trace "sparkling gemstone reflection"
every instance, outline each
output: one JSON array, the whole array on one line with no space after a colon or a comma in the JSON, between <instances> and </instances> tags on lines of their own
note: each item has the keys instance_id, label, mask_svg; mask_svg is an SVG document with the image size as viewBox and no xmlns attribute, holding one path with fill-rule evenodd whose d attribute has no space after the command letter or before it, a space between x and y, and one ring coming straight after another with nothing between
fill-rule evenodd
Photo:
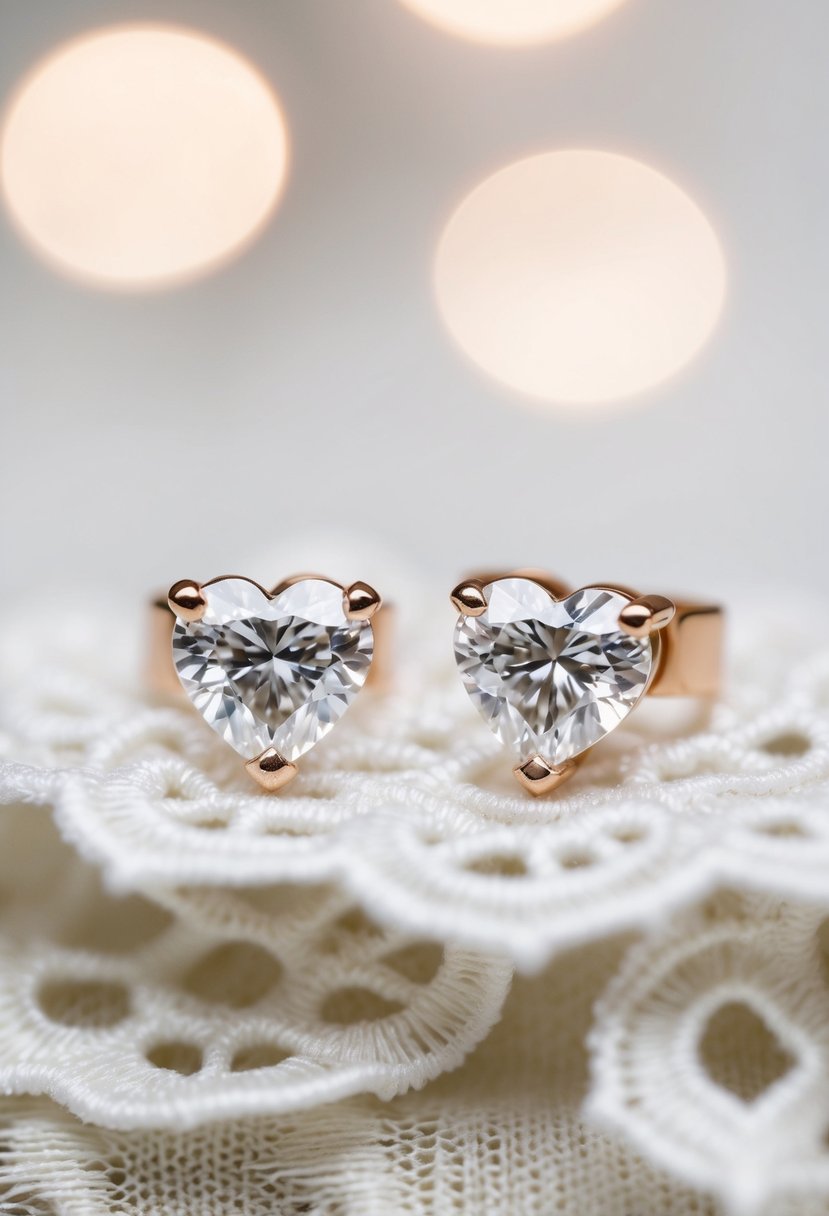
<instances>
[{"instance_id":1,"label":"sparkling gemstone reflection","mask_svg":"<svg viewBox=\"0 0 829 1216\"><path fill-rule=\"evenodd\" d=\"M208 724L245 758L251 759L274 746L287 761L295 761L324 736L346 711L366 679L373 654L373 632L370 623L346 619L341 588L322 579L302 579L270 600L255 584L243 579L223 579L204 588L208 606L203 618L193 624L178 620L173 633L173 659L183 687Z\"/></svg>"},{"instance_id":2,"label":"sparkling gemstone reflection","mask_svg":"<svg viewBox=\"0 0 829 1216\"><path fill-rule=\"evenodd\" d=\"M618 630L618 615L628 600L618 592L587 587L558 602L533 580L514 578L494 581L485 588L488 609L479 617L460 616L455 633L455 653L463 683L473 703L501 742L517 751L522 760L538 755L557 766L597 743L626 717L647 688L653 665L652 641L634 639Z\"/></svg>"}]
</instances>

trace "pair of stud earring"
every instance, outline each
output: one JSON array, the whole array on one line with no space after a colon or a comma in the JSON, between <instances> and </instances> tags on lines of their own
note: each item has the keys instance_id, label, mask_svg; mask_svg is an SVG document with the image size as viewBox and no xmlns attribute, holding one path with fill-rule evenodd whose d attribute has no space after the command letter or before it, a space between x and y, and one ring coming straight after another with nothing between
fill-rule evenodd
<instances>
[{"instance_id":1,"label":"pair of stud earring","mask_svg":"<svg viewBox=\"0 0 829 1216\"><path fill-rule=\"evenodd\" d=\"M524 570L509 574L487 574L464 580L450 595L458 614L453 646L462 683L485 722L515 757L515 777L532 795L546 794L566 780L591 749L626 718L646 695L715 696L719 688L723 615L719 606L690 603L604 583L572 590L540 571ZM365 684L383 677L388 613L378 593L364 581L345 586L322 576L296 575L268 591L245 577L221 577L202 584L187 579L175 583L167 596L155 601L151 678L156 688L184 692L211 728L244 758L246 770L267 791L281 790L297 773L297 761L335 726Z\"/></svg>"}]
</instances>

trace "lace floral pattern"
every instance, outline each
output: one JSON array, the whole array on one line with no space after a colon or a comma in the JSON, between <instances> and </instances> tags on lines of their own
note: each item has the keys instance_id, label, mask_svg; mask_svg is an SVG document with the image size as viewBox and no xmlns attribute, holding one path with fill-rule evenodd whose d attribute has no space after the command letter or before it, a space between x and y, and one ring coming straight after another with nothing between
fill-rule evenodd
<instances>
[{"instance_id":1,"label":"lace floral pattern","mask_svg":"<svg viewBox=\"0 0 829 1216\"><path fill-rule=\"evenodd\" d=\"M408 939L368 921L343 893L331 887L245 889L243 893L190 888L158 892L153 902L139 895L117 899L101 888L95 875L64 845L38 807L6 811L1 835L3 889L10 901L7 932L0 943L0 1087L7 1093L48 1093L83 1118L115 1127L184 1127L223 1116L299 1109L357 1092L372 1092L387 1099L456 1066L497 1020L513 972L508 963L453 946Z\"/></svg>"},{"instance_id":2,"label":"lace floral pattern","mask_svg":"<svg viewBox=\"0 0 829 1216\"><path fill-rule=\"evenodd\" d=\"M141 1210L200 1209L156 1163L176 1146L184 1179L210 1154L215 1211L265 1212L267 1204L323 1213L500 1210L545 1211L543 1195L557 1194L562 1211L636 1212L707 1212L716 1201L737 1213L818 1212L829 1196L829 1048L822 1015L828 993L822 934L829 903L829 656L767 616L736 622L732 689L717 707L645 705L582 768L564 796L535 803L512 787L508 763L473 711L440 648L409 649L410 665L395 694L359 704L306 761L294 786L278 799L259 794L191 710L142 695L134 655L100 656L101 625L93 612L69 619L59 639L25 617L8 627L0 647L4 686L0 708L0 971L3 977L0 1085L7 1094L0 1182L23 1211L73 1211ZM241 1115L254 1120L257 1168L237 1181ZM46 1136L62 1146L45 1174L37 1157ZM351 1148L351 1172L337 1157L337 1126ZM97 1126L83 1128L42 1094ZM514 967L524 974L508 997Z\"/></svg>"}]
</instances>

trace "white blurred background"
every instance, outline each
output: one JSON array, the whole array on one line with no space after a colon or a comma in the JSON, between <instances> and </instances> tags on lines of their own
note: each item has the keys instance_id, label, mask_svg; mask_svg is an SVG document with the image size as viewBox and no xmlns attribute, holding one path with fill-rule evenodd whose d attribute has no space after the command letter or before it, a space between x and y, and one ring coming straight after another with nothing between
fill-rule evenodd
<instances>
[{"instance_id":1,"label":"white blurred background","mask_svg":"<svg viewBox=\"0 0 829 1216\"><path fill-rule=\"evenodd\" d=\"M285 571L264 568L265 555L299 533L366 536L449 585L470 567L521 564L548 566L575 582L614 579L649 590L682 589L708 594L743 584L829 590L821 553L827 497L827 444L825 299L829 268L826 211L829 10L812 0L628 0L574 36L522 46L488 45L445 31L396 0L191 0L174 3L116 0L17 1L0 10L0 88L8 103L31 68L70 38L123 22L170 23L216 39L252 63L278 96L291 146L283 194L259 237L217 270L187 283L136 292L82 283L38 255L7 207L0 231L3 577L7 590L106 583L131 597L176 579L240 571L271 582ZM437 305L433 265L441 234L463 196L496 170L535 153L581 148L624 154L664 174L694 201L716 233L726 266L726 302L703 349L674 376L632 396L590 405L532 399L492 378L456 345ZM334 577L371 577L384 591L383 570L329 570ZM605 317L596 336L597 361L608 338Z\"/></svg>"}]
</instances>

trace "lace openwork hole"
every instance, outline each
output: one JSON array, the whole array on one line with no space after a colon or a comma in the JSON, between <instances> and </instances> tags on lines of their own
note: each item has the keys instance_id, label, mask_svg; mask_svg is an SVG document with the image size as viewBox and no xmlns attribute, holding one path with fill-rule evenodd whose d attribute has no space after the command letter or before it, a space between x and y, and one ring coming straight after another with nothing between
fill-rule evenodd
<instances>
[{"instance_id":1,"label":"lace openwork hole","mask_svg":"<svg viewBox=\"0 0 829 1216\"><path fill-rule=\"evenodd\" d=\"M181 1041L168 1041L156 1044L147 1051L146 1056L149 1063L158 1069L175 1072L183 1076L189 1076L197 1073L201 1070L203 1059L202 1049L194 1044Z\"/></svg>"},{"instance_id":2,"label":"lace openwork hole","mask_svg":"<svg viewBox=\"0 0 829 1216\"><path fill-rule=\"evenodd\" d=\"M423 941L406 946L386 956L383 961L386 965L412 982L419 984L428 984L434 979L443 962L444 954L443 947L436 943Z\"/></svg>"},{"instance_id":3,"label":"lace openwork hole","mask_svg":"<svg viewBox=\"0 0 829 1216\"><path fill-rule=\"evenodd\" d=\"M186 826L205 831L220 831L227 830L229 825L226 819L209 816L207 817L194 819L189 821Z\"/></svg>"},{"instance_id":4,"label":"lace openwork hole","mask_svg":"<svg viewBox=\"0 0 829 1216\"><path fill-rule=\"evenodd\" d=\"M4 1216L58 1216L58 1210L52 1203L38 1195L33 1191L27 1188L23 1188L18 1184L3 1182L0 1186L0 1210Z\"/></svg>"},{"instance_id":5,"label":"lace openwork hole","mask_svg":"<svg viewBox=\"0 0 829 1216\"><path fill-rule=\"evenodd\" d=\"M562 869L571 870L584 869L593 866L596 862L595 856L586 849L575 848L563 852L557 857L558 864Z\"/></svg>"},{"instance_id":6,"label":"lace openwork hole","mask_svg":"<svg viewBox=\"0 0 829 1216\"><path fill-rule=\"evenodd\" d=\"M354 906L337 919L326 934L319 939L317 948L324 954L334 955L351 948L355 941L361 940L365 942L371 939L379 939L382 935L382 929L360 909Z\"/></svg>"},{"instance_id":7,"label":"lace openwork hole","mask_svg":"<svg viewBox=\"0 0 829 1216\"><path fill-rule=\"evenodd\" d=\"M81 915L62 930L58 938L62 945L74 948L93 950L109 954L129 954L156 938L171 925L173 918L167 911L138 895L115 898L97 890L95 898L85 906Z\"/></svg>"},{"instance_id":8,"label":"lace openwork hole","mask_svg":"<svg viewBox=\"0 0 829 1216\"><path fill-rule=\"evenodd\" d=\"M467 871L488 876L499 876L511 878L525 877L529 872L525 860L518 854L504 854L502 855L488 855L468 861L464 867Z\"/></svg>"},{"instance_id":9,"label":"lace openwork hole","mask_svg":"<svg viewBox=\"0 0 829 1216\"><path fill-rule=\"evenodd\" d=\"M746 1002L732 1001L724 1004L710 1017L699 1045L699 1056L711 1080L748 1104L753 1102L791 1070L795 1063L794 1059L760 1016Z\"/></svg>"},{"instance_id":10,"label":"lace openwork hole","mask_svg":"<svg viewBox=\"0 0 829 1216\"><path fill-rule=\"evenodd\" d=\"M172 805L168 809L175 814L175 803L186 804L195 802L205 798L205 791L198 773L187 765L171 764L165 766L159 777L156 795L161 801ZM166 733L159 740L165 751L170 751L170 744ZM151 738L144 741L144 746L148 742L153 742L157 732L153 732Z\"/></svg>"},{"instance_id":11,"label":"lace openwork hole","mask_svg":"<svg viewBox=\"0 0 829 1216\"><path fill-rule=\"evenodd\" d=\"M242 1072L275 1067L291 1056L290 1052L280 1048L277 1044L263 1042L252 1044L238 1049L233 1056L231 1063L231 1072Z\"/></svg>"},{"instance_id":12,"label":"lace openwork hole","mask_svg":"<svg viewBox=\"0 0 829 1216\"><path fill-rule=\"evenodd\" d=\"M427 751L438 752L443 751L446 747L446 739L438 726L433 729L424 726L414 731L411 737L411 741L417 746Z\"/></svg>"},{"instance_id":13,"label":"lace openwork hole","mask_svg":"<svg viewBox=\"0 0 829 1216\"><path fill-rule=\"evenodd\" d=\"M311 827L304 827L299 825L277 824L267 825L264 830L266 835L271 836L287 838L310 838L316 835L316 830Z\"/></svg>"},{"instance_id":14,"label":"lace openwork hole","mask_svg":"<svg viewBox=\"0 0 829 1216\"><path fill-rule=\"evenodd\" d=\"M796 838L809 839L811 834L800 824L793 820L776 820L759 825L755 830L762 835L780 838Z\"/></svg>"},{"instance_id":15,"label":"lace openwork hole","mask_svg":"<svg viewBox=\"0 0 829 1216\"><path fill-rule=\"evenodd\" d=\"M235 895L235 901L250 908L257 914L275 919L292 913L307 900L314 901L323 896L325 888L321 886L308 886L285 883L240 889Z\"/></svg>"},{"instance_id":16,"label":"lace openwork hole","mask_svg":"<svg viewBox=\"0 0 829 1216\"><path fill-rule=\"evenodd\" d=\"M67 1026L86 1029L105 1029L115 1026L128 1016L131 1008L129 991L121 984L108 982L56 979L43 983L37 995L39 1007L49 1020Z\"/></svg>"},{"instance_id":17,"label":"lace openwork hole","mask_svg":"<svg viewBox=\"0 0 829 1216\"><path fill-rule=\"evenodd\" d=\"M819 925L816 934L818 947L820 951L823 970L823 976L827 985L829 985L829 918L825 918Z\"/></svg>"},{"instance_id":18,"label":"lace openwork hole","mask_svg":"<svg viewBox=\"0 0 829 1216\"><path fill-rule=\"evenodd\" d=\"M357 986L340 989L330 994L325 1000L320 1010L320 1015L325 1022L336 1025L355 1025L362 1022L375 1022L402 1011L404 1007L400 1002L390 1000L369 989Z\"/></svg>"},{"instance_id":19,"label":"lace openwork hole","mask_svg":"<svg viewBox=\"0 0 829 1216\"><path fill-rule=\"evenodd\" d=\"M267 950L253 943L239 941L225 943L210 951L199 959L185 976L181 986L188 992L208 1003L229 1005L234 1008L244 1008L259 1002L279 981L282 971L281 965Z\"/></svg>"},{"instance_id":20,"label":"lace openwork hole","mask_svg":"<svg viewBox=\"0 0 829 1216\"><path fill-rule=\"evenodd\" d=\"M645 840L647 834L644 828L632 825L625 825L614 828L611 832L612 839L621 844L626 845L630 845L640 843Z\"/></svg>"},{"instance_id":21,"label":"lace openwork hole","mask_svg":"<svg viewBox=\"0 0 829 1216\"><path fill-rule=\"evenodd\" d=\"M772 756L794 758L801 757L811 750L812 743L809 737L801 731L792 730L781 732L764 741L761 745L762 750Z\"/></svg>"},{"instance_id":22,"label":"lace openwork hole","mask_svg":"<svg viewBox=\"0 0 829 1216\"><path fill-rule=\"evenodd\" d=\"M178 802L187 802L193 800L192 794L184 788L182 783L177 780L173 780L163 789L162 798L165 801Z\"/></svg>"},{"instance_id":23,"label":"lace openwork hole","mask_svg":"<svg viewBox=\"0 0 829 1216\"><path fill-rule=\"evenodd\" d=\"M355 906L340 916L335 923L335 928L358 937L379 937L382 931L378 925L367 916L363 910Z\"/></svg>"}]
</instances>

